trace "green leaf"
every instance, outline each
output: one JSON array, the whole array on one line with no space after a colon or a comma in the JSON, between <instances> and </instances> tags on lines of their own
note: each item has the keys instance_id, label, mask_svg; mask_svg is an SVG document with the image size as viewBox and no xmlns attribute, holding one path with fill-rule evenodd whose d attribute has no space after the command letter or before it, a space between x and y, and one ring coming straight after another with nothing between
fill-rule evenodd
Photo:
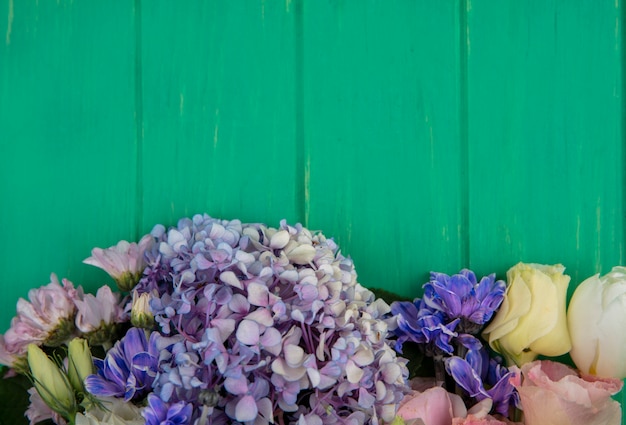
<instances>
[{"instance_id":1,"label":"green leaf","mask_svg":"<svg viewBox=\"0 0 626 425\"><path fill-rule=\"evenodd\" d=\"M5 367L0 374L0 412L3 412L0 416L0 425L28 425L28 420L24 415L29 404L29 397L27 390L32 386L28 378L22 375L18 375L14 377L4 378L8 371Z\"/></svg>"}]
</instances>

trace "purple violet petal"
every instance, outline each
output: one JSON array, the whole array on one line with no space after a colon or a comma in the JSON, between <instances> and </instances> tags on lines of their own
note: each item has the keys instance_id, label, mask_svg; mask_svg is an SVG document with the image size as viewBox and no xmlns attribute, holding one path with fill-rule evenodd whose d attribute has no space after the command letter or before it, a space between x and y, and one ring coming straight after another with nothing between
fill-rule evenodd
<instances>
[{"instance_id":1,"label":"purple violet petal","mask_svg":"<svg viewBox=\"0 0 626 425\"><path fill-rule=\"evenodd\" d=\"M96 396L107 396L120 397L124 395L124 390L118 386L113 383L108 381L97 375L89 375L85 380L85 387L88 392Z\"/></svg>"},{"instance_id":2,"label":"purple violet petal","mask_svg":"<svg viewBox=\"0 0 626 425\"><path fill-rule=\"evenodd\" d=\"M445 359L445 363L446 371L452 376L456 383L468 392L471 397L476 398L480 401L485 398L490 398L484 388L480 377L467 361L456 356Z\"/></svg>"},{"instance_id":3,"label":"purple violet petal","mask_svg":"<svg viewBox=\"0 0 626 425\"><path fill-rule=\"evenodd\" d=\"M480 350L483 346L479 339L478 339L472 335L468 334L459 334L458 337L459 342L465 347L469 350Z\"/></svg>"}]
</instances>

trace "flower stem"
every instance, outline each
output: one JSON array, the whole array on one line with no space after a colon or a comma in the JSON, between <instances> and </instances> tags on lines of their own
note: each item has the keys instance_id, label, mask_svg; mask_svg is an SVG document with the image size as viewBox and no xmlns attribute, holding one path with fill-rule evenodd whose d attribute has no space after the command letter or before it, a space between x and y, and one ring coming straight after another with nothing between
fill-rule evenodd
<instances>
[{"instance_id":1,"label":"flower stem","mask_svg":"<svg viewBox=\"0 0 626 425\"><path fill-rule=\"evenodd\" d=\"M433 358L434 362L435 376L436 385L446 388L446 375L444 363L443 356L437 355Z\"/></svg>"}]
</instances>

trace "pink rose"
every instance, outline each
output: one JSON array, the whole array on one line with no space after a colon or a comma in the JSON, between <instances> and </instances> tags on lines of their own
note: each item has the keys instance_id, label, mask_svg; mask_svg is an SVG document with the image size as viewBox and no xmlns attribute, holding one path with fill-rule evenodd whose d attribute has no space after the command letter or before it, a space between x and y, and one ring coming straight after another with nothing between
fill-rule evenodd
<instances>
[{"instance_id":1,"label":"pink rose","mask_svg":"<svg viewBox=\"0 0 626 425\"><path fill-rule=\"evenodd\" d=\"M400 404L397 414L406 422L417 419L421 419L425 425L451 425L453 417L465 417L467 413L466 408L462 400L458 395L449 393L441 387L432 387L423 392L414 391L410 394L406 396Z\"/></svg>"},{"instance_id":2,"label":"pink rose","mask_svg":"<svg viewBox=\"0 0 626 425\"><path fill-rule=\"evenodd\" d=\"M525 364L522 368L523 380L521 386L516 386L520 395L526 425L560 424L575 425L621 425L621 409L619 403L611 399L611 396L619 392L624 384L618 379L590 377L585 375L581 376L573 369L561 363L544 360Z\"/></svg>"},{"instance_id":3,"label":"pink rose","mask_svg":"<svg viewBox=\"0 0 626 425\"><path fill-rule=\"evenodd\" d=\"M492 407L492 399L485 399L471 407L468 411L460 396L448 392L441 387L431 387L422 392L414 391L405 397L399 406L397 414L408 424L414 423L428 425L516 425L518 424L504 419L499 419L488 414ZM417 382L412 382L413 386Z\"/></svg>"}]
</instances>

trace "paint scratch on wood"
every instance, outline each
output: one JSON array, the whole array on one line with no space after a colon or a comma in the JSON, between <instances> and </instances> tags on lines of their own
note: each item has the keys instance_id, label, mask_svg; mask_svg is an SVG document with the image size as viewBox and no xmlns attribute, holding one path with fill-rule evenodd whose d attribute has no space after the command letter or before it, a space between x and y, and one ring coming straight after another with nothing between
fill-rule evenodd
<instances>
[{"instance_id":1,"label":"paint scratch on wood","mask_svg":"<svg viewBox=\"0 0 626 425\"><path fill-rule=\"evenodd\" d=\"M14 2L13 0L9 0L8 9L8 20L6 36L6 44L9 45L10 43L12 28L13 21L14 17Z\"/></svg>"},{"instance_id":2,"label":"paint scratch on wood","mask_svg":"<svg viewBox=\"0 0 626 425\"><path fill-rule=\"evenodd\" d=\"M433 127L431 123L430 124L430 119L428 114L426 114L425 117L425 122L428 127L429 132L430 152L430 156L431 168L433 169L435 168L435 164L434 145L435 147L433 132Z\"/></svg>"},{"instance_id":3,"label":"paint scratch on wood","mask_svg":"<svg viewBox=\"0 0 626 425\"><path fill-rule=\"evenodd\" d=\"M467 55L469 56L471 52L471 46L469 18L472 9L472 5L471 0L467 0L466 6L465 17L465 39L467 46Z\"/></svg>"},{"instance_id":4,"label":"paint scratch on wood","mask_svg":"<svg viewBox=\"0 0 626 425\"><path fill-rule=\"evenodd\" d=\"M285 0L285 9L286 13L289 13L290 10L291 0Z\"/></svg>"},{"instance_id":5,"label":"paint scratch on wood","mask_svg":"<svg viewBox=\"0 0 626 425\"><path fill-rule=\"evenodd\" d=\"M581 222L581 218L579 214L577 218L576 238L576 250L577 252L580 251L580 242Z\"/></svg>"},{"instance_id":6,"label":"paint scratch on wood","mask_svg":"<svg viewBox=\"0 0 626 425\"><path fill-rule=\"evenodd\" d=\"M614 5L616 10L615 25L615 32L614 36L615 42L615 51L620 51L621 46L620 25L620 9L619 0L615 0Z\"/></svg>"},{"instance_id":7,"label":"paint scratch on wood","mask_svg":"<svg viewBox=\"0 0 626 425\"><path fill-rule=\"evenodd\" d=\"M180 113L181 117L183 115L184 105L184 97L183 93L180 93L180 98L179 105Z\"/></svg>"},{"instance_id":8,"label":"paint scratch on wood","mask_svg":"<svg viewBox=\"0 0 626 425\"><path fill-rule=\"evenodd\" d=\"M213 145L213 149L215 149L217 145L219 136L219 108L216 108L215 113L215 125L214 130Z\"/></svg>"},{"instance_id":9,"label":"paint scratch on wood","mask_svg":"<svg viewBox=\"0 0 626 425\"><path fill-rule=\"evenodd\" d=\"M311 163L311 159L308 154L305 162L304 177L304 197L305 213L304 222L305 228L309 226L310 202L310 179Z\"/></svg>"}]
</instances>

